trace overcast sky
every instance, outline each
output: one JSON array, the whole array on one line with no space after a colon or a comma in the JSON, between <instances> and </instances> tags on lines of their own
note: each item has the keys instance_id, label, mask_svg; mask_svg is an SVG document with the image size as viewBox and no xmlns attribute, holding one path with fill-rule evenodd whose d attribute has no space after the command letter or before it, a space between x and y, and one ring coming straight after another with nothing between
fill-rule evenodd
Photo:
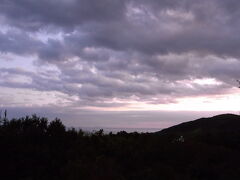
<instances>
[{"instance_id":1,"label":"overcast sky","mask_svg":"<svg viewBox=\"0 0 240 180\"><path fill-rule=\"evenodd\" d=\"M228 112L238 112L240 108L240 93L236 79L240 79L240 0L234 0L40 0L0 0L0 108L9 110L9 116L14 117L35 113L52 118L56 116L62 119L67 126L89 126L126 127L165 127L194 118Z\"/></svg>"}]
</instances>

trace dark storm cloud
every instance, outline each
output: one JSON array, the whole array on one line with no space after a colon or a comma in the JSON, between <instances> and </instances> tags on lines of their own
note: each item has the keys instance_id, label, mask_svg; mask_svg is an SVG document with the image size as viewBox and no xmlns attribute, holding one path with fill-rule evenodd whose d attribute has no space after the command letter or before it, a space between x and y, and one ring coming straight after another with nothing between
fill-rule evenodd
<instances>
[{"instance_id":1,"label":"dark storm cloud","mask_svg":"<svg viewBox=\"0 0 240 180\"><path fill-rule=\"evenodd\" d=\"M71 44L76 43L75 48L86 46L103 47L123 51L130 49L149 54L168 53L175 52L173 53L196 52L211 53L224 56L231 56L238 57L240 43L238 34L239 28L238 12L239 2L235 1L200 1L141 1L127 0L123 1L111 0L98 1L94 0L87 1L83 0L79 1L67 1L63 0L59 1L41 1L41 2L25 0L20 2L11 0L12 1L2 1L0 6L1 14L4 18L5 22L13 26L23 28L28 26L32 27L36 26L36 30L45 29L51 26L55 26L59 28L70 28L77 32L67 37L65 41ZM52 57L59 58L55 48L58 48L59 44L50 44L54 52L45 52ZM84 33L84 37L77 33ZM59 54L63 49L59 48Z\"/></svg>"},{"instance_id":2,"label":"dark storm cloud","mask_svg":"<svg viewBox=\"0 0 240 180\"><path fill-rule=\"evenodd\" d=\"M0 32L0 52L3 53L7 53L9 52L22 55L25 54L30 54L35 53L37 49L42 46L42 43L32 39L32 38L29 37L27 33L21 32L16 32L11 30L6 33L4 33Z\"/></svg>"},{"instance_id":3,"label":"dark storm cloud","mask_svg":"<svg viewBox=\"0 0 240 180\"><path fill-rule=\"evenodd\" d=\"M0 0L0 22L4 29L0 29L0 53L10 53L24 56L35 55L38 59L37 65L41 66L50 64L56 66L59 71L58 75L35 72L28 70L21 72L14 69L1 69L1 86L10 87L29 88L44 91L56 91L64 93L70 96L75 96L79 98L73 102L73 106L88 106L111 107L124 106L125 102L110 102L115 98L126 101L141 101L154 104L171 103L181 97L220 94L226 93L234 84L234 80L240 77L239 67L240 45L240 38L239 33L240 27L239 14L240 2L236 0L214 0L210 1L204 0L163 0L159 1L153 0L65 0L45 0L41 1L25 0ZM195 83L193 79L202 79L211 78L216 80L219 84L204 85Z\"/></svg>"},{"instance_id":4,"label":"dark storm cloud","mask_svg":"<svg viewBox=\"0 0 240 180\"><path fill-rule=\"evenodd\" d=\"M66 38L66 42L72 44L76 43L77 45L83 47L82 42L85 45L97 47L104 47L120 51L131 50L149 54L159 54L192 52L205 53L210 53L222 56L230 56L239 57L239 38L238 34L239 28L239 22L236 11L231 12L231 3L220 3L217 1L171 1L167 2L161 1L125 1L125 8L119 13L122 13L122 18L117 20L113 17L112 21L103 22L97 20L100 15L95 10L95 21L93 22L86 18L84 25L75 22L77 32L72 34ZM114 7L108 6L107 7L115 9ZM59 27L64 27L64 25L59 25ZM234 5L238 6L239 2ZM81 18L81 14L77 15Z\"/></svg>"},{"instance_id":5,"label":"dark storm cloud","mask_svg":"<svg viewBox=\"0 0 240 180\"><path fill-rule=\"evenodd\" d=\"M95 21L106 22L121 19L124 14L123 12L125 8L125 1L123 0L120 1L116 0L106 0L102 1L94 0L46 0L40 1L24 0L20 1L14 0L1 0L0 11L3 16L9 24L22 28L29 30L37 30L46 26L51 25L65 28L71 30L77 25L81 24L87 21Z\"/></svg>"}]
</instances>

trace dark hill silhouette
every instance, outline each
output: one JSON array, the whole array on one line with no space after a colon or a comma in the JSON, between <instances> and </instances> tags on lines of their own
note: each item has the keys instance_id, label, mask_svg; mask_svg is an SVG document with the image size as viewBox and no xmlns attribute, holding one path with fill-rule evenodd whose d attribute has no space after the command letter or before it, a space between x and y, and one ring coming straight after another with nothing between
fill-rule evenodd
<instances>
[{"instance_id":1,"label":"dark hill silhouette","mask_svg":"<svg viewBox=\"0 0 240 180\"><path fill-rule=\"evenodd\" d=\"M192 121L186 122L163 130L157 133L161 137L166 140L190 142L197 143L201 143L205 145L219 146L236 150L240 150L240 116L232 114L223 114L207 118L203 118Z\"/></svg>"},{"instance_id":2,"label":"dark hill silhouette","mask_svg":"<svg viewBox=\"0 0 240 180\"><path fill-rule=\"evenodd\" d=\"M184 134L195 133L205 133L210 132L208 133L215 132L233 132L240 131L240 117L239 115L231 114L221 114L223 115L219 115L208 118L203 118L192 121L182 123L178 125L176 125L166 129L164 129L159 133L180 133Z\"/></svg>"}]
</instances>

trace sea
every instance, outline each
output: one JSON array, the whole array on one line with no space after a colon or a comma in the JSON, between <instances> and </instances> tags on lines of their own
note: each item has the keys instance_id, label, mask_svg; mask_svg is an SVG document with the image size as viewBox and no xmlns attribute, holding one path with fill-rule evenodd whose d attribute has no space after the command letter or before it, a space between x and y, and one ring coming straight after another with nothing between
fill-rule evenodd
<instances>
[{"instance_id":1,"label":"sea","mask_svg":"<svg viewBox=\"0 0 240 180\"><path fill-rule=\"evenodd\" d=\"M80 129L84 131L85 132L90 133L94 133L100 130L101 129L103 129L104 134L109 134L111 131L114 135L115 134L119 132L124 131L128 133L136 132L141 133L153 133L161 130L163 129L157 128L117 128L101 127L77 127L77 128L75 127L76 130L80 130ZM71 128L72 127L68 128L71 129Z\"/></svg>"}]
</instances>

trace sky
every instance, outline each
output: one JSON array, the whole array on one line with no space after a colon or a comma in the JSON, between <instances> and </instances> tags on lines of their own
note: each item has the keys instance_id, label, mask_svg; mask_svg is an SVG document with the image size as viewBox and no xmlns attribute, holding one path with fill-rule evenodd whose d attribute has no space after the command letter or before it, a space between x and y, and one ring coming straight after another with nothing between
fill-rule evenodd
<instances>
[{"instance_id":1,"label":"sky","mask_svg":"<svg viewBox=\"0 0 240 180\"><path fill-rule=\"evenodd\" d=\"M68 126L85 127L101 127L164 128L178 123L221 113L238 113L240 109L240 90L236 81L240 76L240 0L234 0L102 0L0 0L0 109L7 109L9 117L19 117L35 113L39 115L51 118L58 117Z\"/></svg>"}]
</instances>

